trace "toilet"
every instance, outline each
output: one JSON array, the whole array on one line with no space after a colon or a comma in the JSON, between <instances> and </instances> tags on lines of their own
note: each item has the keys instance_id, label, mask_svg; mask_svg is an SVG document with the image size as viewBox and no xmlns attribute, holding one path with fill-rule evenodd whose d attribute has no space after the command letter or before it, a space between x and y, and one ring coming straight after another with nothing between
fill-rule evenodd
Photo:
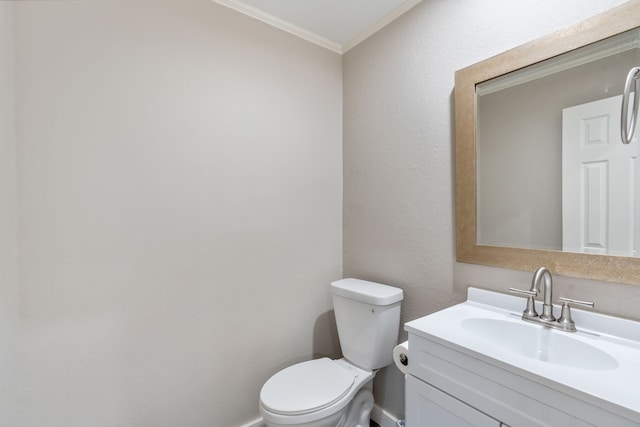
<instances>
[{"instance_id":1,"label":"toilet","mask_svg":"<svg viewBox=\"0 0 640 427\"><path fill-rule=\"evenodd\" d=\"M322 358L295 364L273 375L261 388L259 408L264 423L269 427L369 427L371 411L374 405L372 390L373 379L377 370L393 363L392 353L397 341L400 318L400 306L403 296L402 289L373 282L350 278L333 282L330 286L339 338L344 358L336 360Z\"/></svg>"}]
</instances>

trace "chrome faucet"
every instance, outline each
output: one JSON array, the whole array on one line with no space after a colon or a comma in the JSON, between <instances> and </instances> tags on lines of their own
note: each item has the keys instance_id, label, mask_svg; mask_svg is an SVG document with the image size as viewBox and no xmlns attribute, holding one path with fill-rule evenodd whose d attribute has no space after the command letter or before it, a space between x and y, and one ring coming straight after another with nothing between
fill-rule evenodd
<instances>
[{"instance_id":1,"label":"chrome faucet","mask_svg":"<svg viewBox=\"0 0 640 427\"><path fill-rule=\"evenodd\" d=\"M536 270L532 279L530 291L538 293L540 292L540 283L543 278L544 280L544 288L543 286L544 295L543 312L540 316L540 320L553 322L555 319L553 312L552 296L553 282L550 271L546 267L541 267Z\"/></svg>"},{"instance_id":2,"label":"chrome faucet","mask_svg":"<svg viewBox=\"0 0 640 427\"><path fill-rule=\"evenodd\" d=\"M571 317L570 304L576 304L593 308L595 303L560 297L559 299L563 302L561 315L559 319L556 319L553 313L553 305L552 301L553 283L551 272L546 267L540 267L534 273L529 291L513 288L508 288L512 292L528 295L526 310L523 311L522 319L528 321L543 324L543 325L572 332L576 331L575 323ZM540 282L544 280L543 291L544 292L543 299L542 314L538 315L535 306L535 298L540 292Z\"/></svg>"}]
</instances>

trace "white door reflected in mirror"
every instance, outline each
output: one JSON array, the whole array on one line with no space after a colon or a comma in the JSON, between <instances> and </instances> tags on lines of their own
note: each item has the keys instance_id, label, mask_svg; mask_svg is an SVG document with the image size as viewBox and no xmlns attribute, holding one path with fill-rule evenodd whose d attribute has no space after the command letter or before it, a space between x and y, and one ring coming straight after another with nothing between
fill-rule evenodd
<instances>
[{"instance_id":1,"label":"white door reflected in mirror","mask_svg":"<svg viewBox=\"0 0 640 427\"><path fill-rule=\"evenodd\" d=\"M563 109L562 138L562 212L563 251L638 257L640 245L640 209L638 193L640 188L639 144L636 137L629 145L621 145L619 129L622 95L600 100Z\"/></svg>"}]
</instances>

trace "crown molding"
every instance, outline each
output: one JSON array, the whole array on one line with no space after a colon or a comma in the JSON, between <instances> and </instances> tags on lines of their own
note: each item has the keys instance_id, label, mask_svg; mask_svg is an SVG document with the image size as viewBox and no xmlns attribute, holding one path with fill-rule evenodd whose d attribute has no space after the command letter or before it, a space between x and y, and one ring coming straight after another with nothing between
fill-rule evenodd
<instances>
[{"instance_id":1,"label":"crown molding","mask_svg":"<svg viewBox=\"0 0 640 427\"><path fill-rule=\"evenodd\" d=\"M391 11L385 15L375 23L348 42L342 47L342 53L345 53L396 19L411 9L423 0L412 0L404 3Z\"/></svg>"},{"instance_id":2,"label":"crown molding","mask_svg":"<svg viewBox=\"0 0 640 427\"><path fill-rule=\"evenodd\" d=\"M249 5L237 0L211 0L214 2L227 7L289 33L315 44L337 53L342 54L343 50L341 45L295 25L289 22Z\"/></svg>"},{"instance_id":3,"label":"crown molding","mask_svg":"<svg viewBox=\"0 0 640 427\"><path fill-rule=\"evenodd\" d=\"M422 1L423 0L411 0L394 9L376 22L364 31L348 42L342 45L277 17L245 3L239 0L210 0L213 2L227 7L277 28L332 51L341 54L345 53L378 31Z\"/></svg>"}]
</instances>

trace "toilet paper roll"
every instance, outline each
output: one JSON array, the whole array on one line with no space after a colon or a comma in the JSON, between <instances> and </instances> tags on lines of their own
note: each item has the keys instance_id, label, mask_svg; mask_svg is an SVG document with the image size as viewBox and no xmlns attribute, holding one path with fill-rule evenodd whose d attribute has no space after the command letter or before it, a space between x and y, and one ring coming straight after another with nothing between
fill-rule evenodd
<instances>
[{"instance_id":1,"label":"toilet paper roll","mask_svg":"<svg viewBox=\"0 0 640 427\"><path fill-rule=\"evenodd\" d=\"M406 375L408 370L408 363L409 347L408 340L404 342L399 344L393 349L393 360L396 366L402 373Z\"/></svg>"}]
</instances>

